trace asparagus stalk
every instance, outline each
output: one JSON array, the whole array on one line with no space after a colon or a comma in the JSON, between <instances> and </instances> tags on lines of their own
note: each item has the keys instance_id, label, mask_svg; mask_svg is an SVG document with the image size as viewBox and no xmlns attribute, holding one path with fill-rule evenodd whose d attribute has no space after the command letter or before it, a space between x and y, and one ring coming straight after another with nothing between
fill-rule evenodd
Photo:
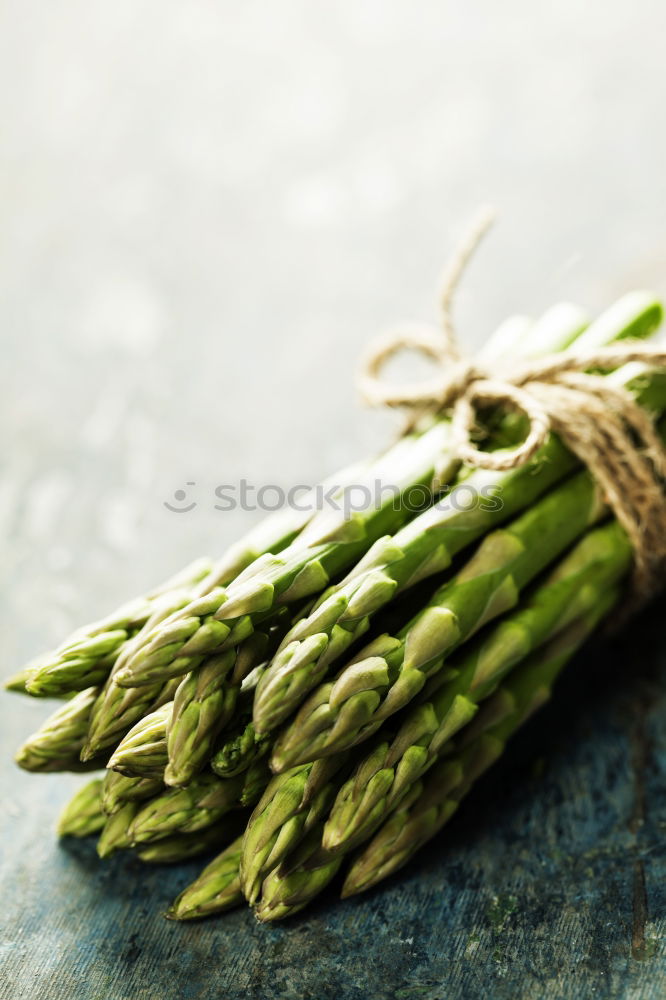
<instances>
[{"instance_id":1,"label":"asparagus stalk","mask_svg":"<svg viewBox=\"0 0 666 1000\"><path fill-rule=\"evenodd\" d=\"M229 645L253 627L253 616L266 614L275 604L276 597L283 603L318 591L331 575L354 562L382 532L382 525L399 525L408 511L394 503L389 506L382 497L382 508L355 512L352 518L327 511L314 518L281 559L258 560L243 573L229 594L222 588L206 602L194 604L147 638L121 673L121 684L149 683L151 678L167 671L176 674L197 666L202 650L225 642ZM354 486L369 491L386 479L404 500L404 492L430 482L434 469L440 477L453 471L457 464L450 455L444 459L436 454L449 439L448 422L440 421L430 430L402 441L369 468L367 476ZM524 357L566 347L587 326L587 317L577 307L563 304L549 311L521 343L519 350ZM634 306L632 321L637 331L655 324L654 303L646 300L639 319ZM487 355L492 359L493 349L501 350L506 341L506 328L502 328L487 344ZM437 450L433 453L429 445L433 435Z\"/></svg>"},{"instance_id":2,"label":"asparagus stalk","mask_svg":"<svg viewBox=\"0 0 666 1000\"><path fill-rule=\"evenodd\" d=\"M488 622L516 606L522 589L607 512L590 473L584 471L567 480L505 528L488 534L474 555L456 575L436 591L428 605L394 636L384 634L369 644L333 681L321 685L305 703L275 744L270 766L277 772L300 763L354 746L374 733L382 722L407 704L419 693L427 679L441 669L447 656Z\"/></svg>"},{"instance_id":3,"label":"asparagus stalk","mask_svg":"<svg viewBox=\"0 0 666 1000\"><path fill-rule=\"evenodd\" d=\"M226 586L258 557L267 552L279 552L291 542L312 518L316 500L315 488L299 504L299 510L291 508L271 514L228 550L214 565L207 559L197 560L146 595L124 605L106 618L78 630L56 650L39 658L7 681L11 690L52 697L103 682L117 662L119 656L127 656L134 642L145 625L156 627L160 620L184 606L195 597L200 597L213 587ZM333 490L336 495L348 484L354 482L361 466L356 464L340 471L321 485L323 491Z\"/></svg>"},{"instance_id":4,"label":"asparagus stalk","mask_svg":"<svg viewBox=\"0 0 666 1000\"><path fill-rule=\"evenodd\" d=\"M170 789L150 800L138 812L132 822L129 835L131 844L143 844L177 833L192 833L217 823L225 814L246 804L243 793L249 780L254 782L253 794L256 794L256 776L248 774L222 781L213 774L198 776L186 788ZM264 771L264 788L269 774Z\"/></svg>"},{"instance_id":5,"label":"asparagus stalk","mask_svg":"<svg viewBox=\"0 0 666 1000\"><path fill-rule=\"evenodd\" d=\"M79 838L87 837L100 831L106 822L106 816L102 808L101 798L102 786L102 780L98 778L91 781L78 789L62 810L58 820L57 830L59 837L69 836Z\"/></svg>"},{"instance_id":6,"label":"asparagus stalk","mask_svg":"<svg viewBox=\"0 0 666 1000\"><path fill-rule=\"evenodd\" d=\"M534 459L520 468L496 472L481 469L466 475L459 485L460 493L473 498L471 505L457 503L457 491L411 521L393 537L380 538L361 561L341 583L328 589L315 604L309 616L294 624L258 685L253 717L256 732L270 732L291 715L306 695L326 676L332 663L369 629L373 614L410 586L449 567L455 555L490 530L526 508L579 464L556 437L552 436ZM660 309L651 297L633 293L603 314L577 340L576 344L589 349L631 335L648 335L661 315ZM635 378L635 367L626 365L627 382L642 402L650 402L653 386Z\"/></svg>"},{"instance_id":7,"label":"asparagus stalk","mask_svg":"<svg viewBox=\"0 0 666 1000\"><path fill-rule=\"evenodd\" d=\"M305 528L316 512L319 492L328 493L332 491L334 496L339 497L346 487L354 482L364 471L364 463L357 461L324 480L320 485L309 490L304 497L300 498L298 507L289 507L270 514L254 527L238 542L232 545L216 565L210 581L210 586L226 586L232 582L258 558L267 553L278 553L288 546Z\"/></svg>"},{"instance_id":8,"label":"asparagus stalk","mask_svg":"<svg viewBox=\"0 0 666 1000\"><path fill-rule=\"evenodd\" d=\"M176 692L167 732L168 764L165 774L165 783L175 786L185 785L206 765L213 755L215 743L219 733L233 720L243 684L253 672L259 670L269 649L273 651L287 626L287 616L282 615L283 621L270 632L256 631L236 648L208 658L201 667L185 675Z\"/></svg>"},{"instance_id":9,"label":"asparagus stalk","mask_svg":"<svg viewBox=\"0 0 666 1000\"><path fill-rule=\"evenodd\" d=\"M241 845L241 837L234 841L203 870L198 878L179 895L165 915L169 919L181 921L201 918L225 911L238 905L244 900L240 887L239 869Z\"/></svg>"},{"instance_id":10,"label":"asparagus stalk","mask_svg":"<svg viewBox=\"0 0 666 1000\"><path fill-rule=\"evenodd\" d=\"M239 716L236 724L229 732L224 734L222 745L216 751L211 761L211 769L220 777L231 777L244 772L256 761L265 756L270 750L272 742L271 736L257 734L253 725L250 713Z\"/></svg>"},{"instance_id":11,"label":"asparagus stalk","mask_svg":"<svg viewBox=\"0 0 666 1000\"><path fill-rule=\"evenodd\" d=\"M80 690L104 682L124 645L143 627L164 600L175 594L183 595L181 604L185 602L185 595L211 572L210 560L197 560L153 591L122 606L106 618L79 629L53 652L40 657L30 671L25 683L27 693L43 696L57 696L73 690Z\"/></svg>"},{"instance_id":12,"label":"asparagus stalk","mask_svg":"<svg viewBox=\"0 0 666 1000\"><path fill-rule=\"evenodd\" d=\"M284 860L288 853L299 844L308 831L323 820L341 783L340 770L345 762L344 756L308 764L272 778L248 822L243 839L240 867L240 882L243 893L251 905L259 896L263 879Z\"/></svg>"},{"instance_id":13,"label":"asparagus stalk","mask_svg":"<svg viewBox=\"0 0 666 1000\"><path fill-rule=\"evenodd\" d=\"M228 588L216 587L200 600L193 602L149 634L117 676L118 683L127 686L151 684L157 680L184 674L199 665L208 651L234 645L253 632L255 623L280 606L302 600L324 588L332 577L354 563L386 530L394 530L407 519L412 491L428 489L442 454L446 453L451 429L447 421L436 420L427 430L406 435L382 457L371 465L356 485L366 499L377 489L377 483L391 483L390 497L383 491L378 501L353 512L329 509L318 512L297 539L279 555L265 555L256 560Z\"/></svg>"},{"instance_id":14,"label":"asparagus stalk","mask_svg":"<svg viewBox=\"0 0 666 1000\"><path fill-rule=\"evenodd\" d=\"M164 780L164 772L168 762L167 751L167 725L174 702L168 702L159 708L143 717L121 741L109 760L106 767L131 777L146 777Z\"/></svg>"},{"instance_id":15,"label":"asparagus stalk","mask_svg":"<svg viewBox=\"0 0 666 1000\"><path fill-rule=\"evenodd\" d=\"M241 807L254 807L261 797L271 777L271 774L267 764L263 759L259 758L251 764L247 770L238 776L243 782L239 803Z\"/></svg>"},{"instance_id":16,"label":"asparagus stalk","mask_svg":"<svg viewBox=\"0 0 666 1000\"><path fill-rule=\"evenodd\" d=\"M173 681L139 689L128 689L119 687L113 674L108 679L98 696L92 709L85 741L81 750L81 758L85 761L93 758L101 752L117 745L145 714L172 700L177 686Z\"/></svg>"},{"instance_id":17,"label":"asparagus stalk","mask_svg":"<svg viewBox=\"0 0 666 1000\"><path fill-rule=\"evenodd\" d=\"M322 828L321 823L309 832L294 851L282 863L267 876L263 883L260 896L255 905L255 915L262 923L283 919L294 914L303 908L330 883L340 868L343 859L343 855L331 855L322 848L321 840Z\"/></svg>"},{"instance_id":18,"label":"asparagus stalk","mask_svg":"<svg viewBox=\"0 0 666 1000\"><path fill-rule=\"evenodd\" d=\"M229 831L230 825L227 821L194 833L176 834L143 846L138 851L138 857L144 862L154 864L170 864L184 861L216 849L229 838Z\"/></svg>"},{"instance_id":19,"label":"asparagus stalk","mask_svg":"<svg viewBox=\"0 0 666 1000\"><path fill-rule=\"evenodd\" d=\"M405 801L354 859L348 871L342 890L343 897L366 890L399 869L430 839L443 827L474 783L501 754L508 739L549 697L554 680L601 620L607 615L617 601L618 593L613 587L601 599L597 606L554 638L508 678L469 727L460 734L458 749L440 760L425 780L418 781Z\"/></svg>"},{"instance_id":20,"label":"asparagus stalk","mask_svg":"<svg viewBox=\"0 0 666 1000\"><path fill-rule=\"evenodd\" d=\"M18 671L9 677L4 683L4 688L6 691L28 695L35 698L46 697L70 697L72 692L68 691L63 691L57 694L53 694L49 693L43 694L39 691L35 691L29 690L28 685L41 666L43 661L41 658L35 658Z\"/></svg>"},{"instance_id":21,"label":"asparagus stalk","mask_svg":"<svg viewBox=\"0 0 666 1000\"><path fill-rule=\"evenodd\" d=\"M188 595L180 591L173 591L165 595L139 633L124 646L103 688L93 709L87 738L82 751L82 761L94 756L102 750L117 744L136 722L141 719L147 709L155 709L173 699L177 686L176 679L137 689L127 689L120 687L115 678L144 632L149 632L187 603Z\"/></svg>"},{"instance_id":22,"label":"asparagus stalk","mask_svg":"<svg viewBox=\"0 0 666 1000\"><path fill-rule=\"evenodd\" d=\"M226 552L214 565L207 559L199 559L146 595L123 606L104 619L78 630L55 651L42 657L10 680L11 690L21 690L21 682L26 692L35 695L58 696L64 692L87 687L104 681L120 653L127 655L129 641L136 638L140 630L152 621L154 627L164 615L163 608L170 614L213 587L227 585L258 557L267 552L279 552L290 543L311 519L317 493L313 489L300 505L300 511L292 508L271 514ZM357 477L360 466L356 464L343 470L322 484L321 489L339 491Z\"/></svg>"},{"instance_id":23,"label":"asparagus stalk","mask_svg":"<svg viewBox=\"0 0 666 1000\"><path fill-rule=\"evenodd\" d=\"M243 772L267 754L273 741L256 733L252 723L252 706L257 684L266 668L266 662L255 667L241 682L235 714L229 725L224 730L210 762L211 769L221 778L232 777Z\"/></svg>"},{"instance_id":24,"label":"asparagus stalk","mask_svg":"<svg viewBox=\"0 0 666 1000\"><path fill-rule=\"evenodd\" d=\"M103 859L119 850L128 848L133 845L130 835L130 829L134 818L140 808L140 803L135 801L127 801L117 809L107 816L106 820L97 843L97 852L99 857Z\"/></svg>"},{"instance_id":25,"label":"asparagus stalk","mask_svg":"<svg viewBox=\"0 0 666 1000\"><path fill-rule=\"evenodd\" d=\"M117 671L131 651L132 644L127 644L123 657L107 681L93 710L87 739L82 752L83 759L87 759L105 749L118 743L143 716L147 709L155 709L175 698L181 679L177 677L151 685L128 689L120 686L117 681ZM274 633L279 637L281 629L287 628L282 616L278 614L275 626L266 627L249 638L239 647L234 664L232 679L240 681L262 657L272 641ZM174 757L183 742L183 727L193 714L209 718L213 735L217 731L215 713L207 712L200 704L194 706L172 738ZM182 606L183 601L179 600L170 606L162 605L159 614L154 615L145 626L147 630L158 625L175 609ZM225 658L214 654L204 662L215 676L217 665L221 664L224 671ZM224 693L229 712L233 711L235 692ZM216 688L212 684L210 694L211 701L216 701ZM200 727L200 735L203 740L204 729Z\"/></svg>"},{"instance_id":26,"label":"asparagus stalk","mask_svg":"<svg viewBox=\"0 0 666 1000\"><path fill-rule=\"evenodd\" d=\"M98 693L98 688L92 687L80 692L60 706L24 744L20 747L15 756L16 763L25 770L39 772L71 770L75 771L85 769L78 758L85 738L92 709Z\"/></svg>"},{"instance_id":27,"label":"asparagus stalk","mask_svg":"<svg viewBox=\"0 0 666 1000\"><path fill-rule=\"evenodd\" d=\"M164 785L161 779L142 777L129 777L114 771L106 771L102 785L102 806L105 813L110 816L127 803L134 802L142 802L155 796L164 791Z\"/></svg>"},{"instance_id":28,"label":"asparagus stalk","mask_svg":"<svg viewBox=\"0 0 666 1000\"><path fill-rule=\"evenodd\" d=\"M433 764L453 735L475 715L479 703L489 695L512 667L575 620L589 613L603 600L608 588L629 571L632 559L632 548L622 528L614 521L589 533L544 582L538 584L519 609L483 634L442 672L432 679L440 684L431 696L413 708L395 734L380 738L371 752L360 760L349 779L339 791L325 826L323 844L330 851L346 850L367 839Z\"/></svg>"}]
</instances>

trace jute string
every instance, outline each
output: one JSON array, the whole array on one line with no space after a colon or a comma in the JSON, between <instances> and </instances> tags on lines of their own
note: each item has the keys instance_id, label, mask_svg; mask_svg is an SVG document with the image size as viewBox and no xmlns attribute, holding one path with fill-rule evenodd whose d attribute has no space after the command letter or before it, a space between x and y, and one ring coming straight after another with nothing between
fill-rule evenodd
<instances>
[{"instance_id":1,"label":"jute string","mask_svg":"<svg viewBox=\"0 0 666 1000\"><path fill-rule=\"evenodd\" d=\"M643 601L663 584L666 565L666 453L650 416L626 389L591 371L608 372L628 362L640 362L654 368L666 367L666 348L628 339L603 349L579 352L575 347L537 360L507 362L498 377L485 368L482 356L462 357L452 321L452 300L467 264L493 221L488 210L479 215L445 272L442 285L440 329L413 325L384 334L372 341L362 357L357 383L365 401L372 406L404 407L415 417L425 411L450 410L455 454L468 465L493 470L508 470L528 462L544 443L548 434L554 431L589 470L599 486L605 500L628 535L634 550L634 588L636 600ZM524 441L511 450L483 451L475 446L472 439L480 408L490 404L523 412L529 429ZM398 384L385 382L380 375L388 360L403 350L413 350L436 362L436 373L425 381Z\"/></svg>"}]
</instances>

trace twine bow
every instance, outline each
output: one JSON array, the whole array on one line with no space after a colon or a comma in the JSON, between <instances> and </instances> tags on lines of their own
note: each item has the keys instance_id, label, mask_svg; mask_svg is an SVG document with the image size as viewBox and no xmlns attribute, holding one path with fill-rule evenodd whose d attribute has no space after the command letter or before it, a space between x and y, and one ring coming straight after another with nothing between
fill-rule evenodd
<instances>
[{"instance_id":1,"label":"twine bow","mask_svg":"<svg viewBox=\"0 0 666 1000\"><path fill-rule=\"evenodd\" d=\"M492 222L492 215L486 210L475 223L445 273L441 298L442 319L441 330L412 325L374 339L362 357L358 383L362 396L372 406L406 407L413 415L426 411L451 411L453 443L458 458L471 466L496 470L510 469L529 462L553 430L587 467L599 485L603 497L627 533L634 550L634 586L638 599L643 600L661 585L666 559L666 498L662 484L666 476L666 453L651 418L626 388L592 371L609 372L628 362L640 362L654 368L666 367L666 349L630 339L595 351L579 352L573 348L535 360L510 362L495 376L485 367L482 354L470 359L461 355L451 318L452 298L468 262ZM524 413L529 429L524 441L511 450L482 451L473 444L472 436L480 408L490 404L510 408ZM428 356L439 367L435 375L427 380L396 385L380 378L385 364L392 356L407 349Z\"/></svg>"}]
</instances>

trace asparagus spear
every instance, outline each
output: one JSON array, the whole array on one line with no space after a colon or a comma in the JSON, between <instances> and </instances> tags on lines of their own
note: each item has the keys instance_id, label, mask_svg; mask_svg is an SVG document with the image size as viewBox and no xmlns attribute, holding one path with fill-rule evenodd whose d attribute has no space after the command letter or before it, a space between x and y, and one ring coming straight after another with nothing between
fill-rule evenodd
<instances>
[{"instance_id":1,"label":"asparagus spear","mask_svg":"<svg viewBox=\"0 0 666 1000\"><path fill-rule=\"evenodd\" d=\"M262 737L256 737L251 723L253 698L257 680L266 665L261 660L275 650L289 623L288 615L271 630L254 632L238 649L235 658L229 651L218 658L223 667L218 671L209 671L206 664L185 676L177 690L176 705L168 727L170 760L165 779L168 784L179 786L184 784L210 760L212 769L220 777L231 777L246 771L270 750L270 742ZM222 743L212 757L217 734L222 730ZM224 667L224 659L229 659L230 667Z\"/></svg>"},{"instance_id":2,"label":"asparagus spear","mask_svg":"<svg viewBox=\"0 0 666 1000\"><path fill-rule=\"evenodd\" d=\"M425 780L418 781L405 801L354 859L348 871L342 890L343 897L366 890L404 865L446 823L477 779L501 754L508 739L549 697L554 680L601 620L607 615L617 601L618 593L613 587L601 599L597 606L558 635L513 673L502 685L467 729L462 731L455 751L441 758Z\"/></svg>"},{"instance_id":3,"label":"asparagus spear","mask_svg":"<svg viewBox=\"0 0 666 1000\"><path fill-rule=\"evenodd\" d=\"M257 781L255 776L245 775L223 780L209 774L197 777L184 788L166 790L151 800L139 810L132 823L129 835L132 844L143 844L177 833L189 833L201 830L216 823L227 813L247 803L242 801L247 780ZM265 770L264 787L269 776Z\"/></svg>"},{"instance_id":4,"label":"asparagus spear","mask_svg":"<svg viewBox=\"0 0 666 1000\"><path fill-rule=\"evenodd\" d=\"M622 528L614 521L588 534L545 581L537 586L518 610L491 628L466 650L432 681L440 683L432 695L411 710L395 735L381 738L371 752L362 758L338 793L325 826L323 845L330 851L345 850L367 839L432 765L454 733L473 717L480 702L487 697L512 667L575 620L590 612L602 600L609 587L629 571L632 559L632 548Z\"/></svg>"},{"instance_id":5,"label":"asparagus spear","mask_svg":"<svg viewBox=\"0 0 666 1000\"><path fill-rule=\"evenodd\" d=\"M170 591L156 606L151 616L137 635L125 644L103 688L93 709L87 738L81 753L82 760L87 760L103 750L118 743L149 708L155 709L174 698L178 680L174 679L137 689L126 689L117 684L116 676L144 632L149 632L173 613L187 603L188 595L180 591Z\"/></svg>"},{"instance_id":6,"label":"asparagus spear","mask_svg":"<svg viewBox=\"0 0 666 1000\"><path fill-rule=\"evenodd\" d=\"M78 789L62 810L58 820L57 830L59 837L69 836L80 838L86 837L98 832L104 825L107 818L102 808L101 800L102 780L98 778L91 781Z\"/></svg>"},{"instance_id":7,"label":"asparagus spear","mask_svg":"<svg viewBox=\"0 0 666 1000\"><path fill-rule=\"evenodd\" d=\"M123 606L104 619L78 630L55 651L25 668L25 677L16 676L10 679L12 690L20 690L21 678L27 694L57 696L66 691L84 688L104 681L120 653L127 654L129 639L136 639L138 632L152 621L154 627L164 615L162 609L166 605L169 614L216 586L226 586L259 556L267 552L278 552L289 544L311 519L316 493L313 489L299 505L299 510L291 508L271 514L226 552L214 565L207 559L197 560L146 595ZM356 464L341 471L322 484L322 490L342 489L356 478L360 465Z\"/></svg>"},{"instance_id":8,"label":"asparagus spear","mask_svg":"<svg viewBox=\"0 0 666 1000\"><path fill-rule=\"evenodd\" d=\"M240 836L234 841L203 870L197 879L184 890L176 899L165 915L169 919L182 921L200 918L225 911L238 905L244 900L240 887L239 870L241 843Z\"/></svg>"},{"instance_id":9,"label":"asparagus spear","mask_svg":"<svg viewBox=\"0 0 666 1000\"><path fill-rule=\"evenodd\" d=\"M114 771L106 771L102 785L102 806L105 813L110 816L128 802L142 802L159 794L164 791L164 785L161 779L141 777L129 777Z\"/></svg>"},{"instance_id":10,"label":"asparagus spear","mask_svg":"<svg viewBox=\"0 0 666 1000\"><path fill-rule=\"evenodd\" d=\"M265 555L256 560L228 588L218 587L173 616L150 634L118 673L117 680L120 685L134 686L154 683L158 679L181 675L198 666L208 651L234 645L252 633L256 621L282 605L299 601L321 590L333 576L352 564L383 534L400 526L409 516L410 495L416 489L428 488L441 455L446 452L451 429L447 421L436 420L428 429L405 436L377 461L371 464L356 486L364 495L365 509L350 511L329 509L318 512L297 539L279 555ZM388 497L384 490L376 503L367 505L367 497L377 490L377 482L393 484Z\"/></svg>"},{"instance_id":11,"label":"asparagus spear","mask_svg":"<svg viewBox=\"0 0 666 1000\"><path fill-rule=\"evenodd\" d=\"M36 732L29 737L16 753L15 760L22 769L35 772L73 770L83 770L79 756L85 737L91 713L98 691L94 686L79 693L59 707L42 725Z\"/></svg>"},{"instance_id":12,"label":"asparagus spear","mask_svg":"<svg viewBox=\"0 0 666 1000\"><path fill-rule=\"evenodd\" d=\"M239 802L241 807L254 807L261 797L271 777L271 774L267 764L263 759L259 758L251 764L248 770L237 776L243 780L243 784Z\"/></svg>"},{"instance_id":13,"label":"asparagus spear","mask_svg":"<svg viewBox=\"0 0 666 1000\"><path fill-rule=\"evenodd\" d=\"M123 656L107 681L93 710L87 739L81 757L86 759L119 742L149 708L153 710L175 698L181 679L177 677L138 688L124 688L117 683L117 672L133 646L128 643ZM262 657L276 636L287 627L286 617L279 613L273 626L266 625L240 645L233 666L232 680L238 682L233 691L224 693L223 697L231 713L241 680ZM201 721L208 719L211 730L210 743L217 731L217 716L199 703L191 707L185 718L172 737L172 743L175 765L179 748L184 749L183 728L196 714L200 723L199 734L202 740L205 731ZM182 607L183 601L179 600L170 606L162 605L158 614L154 615L145 626L146 631L165 619L174 608ZM214 678L218 666L225 672L226 657L215 654L204 661ZM210 702L218 703L216 686L211 684L209 694ZM190 693L196 697L197 689L189 687ZM202 753L204 762L207 754Z\"/></svg>"},{"instance_id":14,"label":"asparagus spear","mask_svg":"<svg viewBox=\"0 0 666 1000\"><path fill-rule=\"evenodd\" d=\"M165 617L215 586L226 586L259 556L267 552L279 552L290 543L311 519L316 499L316 490L312 490L299 504L300 509L290 508L270 515L238 542L232 545L214 565L207 559L197 560L146 595L124 605L106 618L78 630L56 650L39 658L8 681L11 690L24 690L31 695L52 697L103 682L121 654L126 656L142 628L152 623L153 628ZM322 484L321 490L338 492L355 479L361 466L356 464L341 471Z\"/></svg>"},{"instance_id":15,"label":"asparagus spear","mask_svg":"<svg viewBox=\"0 0 666 1000\"><path fill-rule=\"evenodd\" d=\"M127 603L105 618L79 629L54 651L39 658L26 681L26 690L31 694L45 696L58 696L65 692L84 689L105 681L119 653L128 640L137 634L164 600L175 593L182 594L184 603L186 594L211 572L210 560L198 560L145 596Z\"/></svg>"},{"instance_id":16,"label":"asparagus spear","mask_svg":"<svg viewBox=\"0 0 666 1000\"><path fill-rule=\"evenodd\" d=\"M194 777L211 759L217 737L234 717L242 686L249 675L260 668L269 649L273 651L287 626L286 622L274 629L274 633L258 631L249 636L239 647L208 658L201 667L185 675L177 689L168 726L168 764L165 774L166 784L181 787Z\"/></svg>"},{"instance_id":17,"label":"asparagus spear","mask_svg":"<svg viewBox=\"0 0 666 1000\"><path fill-rule=\"evenodd\" d=\"M173 702L168 702L142 718L121 741L109 760L106 767L131 777L154 777L163 781L165 768L168 762L167 751L167 723L172 711Z\"/></svg>"},{"instance_id":18,"label":"asparagus spear","mask_svg":"<svg viewBox=\"0 0 666 1000\"><path fill-rule=\"evenodd\" d=\"M138 689L121 688L112 674L100 692L92 709L85 741L81 750L81 757L84 761L93 758L101 752L117 745L133 727L145 714L173 700L177 684L172 681Z\"/></svg>"},{"instance_id":19,"label":"asparagus spear","mask_svg":"<svg viewBox=\"0 0 666 1000\"><path fill-rule=\"evenodd\" d=\"M80 751L83 763L93 759L101 752L116 744L143 715L147 708L157 708L159 704L172 699L175 689L173 684L156 685L137 692L119 688L115 680L116 673L141 632L127 642L117 654L111 671L92 708L86 737ZM187 592L176 588L158 596L153 603L152 612L143 627L149 629L187 602Z\"/></svg>"},{"instance_id":20,"label":"asparagus spear","mask_svg":"<svg viewBox=\"0 0 666 1000\"><path fill-rule=\"evenodd\" d=\"M654 333L663 320L663 305L649 291L635 290L624 295L588 326L587 316L580 308L569 303L562 303L550 308L533 327L520 329L520 318L511 318L507 324L507 341L503 342L504 331L501 326L483 347L482 356L485 361L500 361L511 355L526 358L542 357L565 349L575 342L576 349L585 352L600 348L617 339L646 339ZM509 327L515 322L513 334Z\"/></svg>"},{"instance_id":21,"label":"asparagus spear","mask_svg":"<svg viewBox=\"0 0 666 1000\"><path fill-rule=\"evenodd\" d=\"M582 471L542 498L509 526L488 534L474 555L456 575L436 591L428 605L394 637L386 634L373 641L339 675L337 680L320 685L276 741L270 762L275 772L355 745L374 733L382 722L411 701L421 690L427 678L441 669L446 656L491 620L516 606L522 589L607 512L590 473Z\"/></svg>"},{"instance_id":22,"label":"asparagus spear","mask_svg":"<svg viewBox=\"0 0 666 1000\"><path fill-rule=\"evenodd\" d=\"M340 770L347 759L343 756L307 764L272 778L248 822L243 839L240 868L241 888L250 905L258 898L263 880L300 842L308 831L323 820L341 783Z\"/></svg>"},{"instance_id":23,"label":"asparagus spear","mask_svg":"<svg viewBox=\"0 0 666 1000\"><path fill-rule=\"evenodd\" d=\"M167 775L167 782L174 784L183 784L192 777L205 761L215 734L224 724L230 711L226 710L221 719L217 703L231 701L231 692L226 684L223 670L207 669L205 676L190 674L179 695L184 705L181 712L175 713L169 739L171 760ZM580 329L584 322L579 311L572 307L561 307L551 312L551 321L541 323L541 347L550 346L555 336L563 341L563 331L567 331L565 340L570 340ZM248 750L252 744L250 730L245 729L243 744ZM195 756L191 750L196 745L198 752ZM306 653L312 643L305 645Z\"/></svg>"},{"instance_id":24,"label":"asparagus spear","mask_svg":"<svg viewBox=\"0 0 666 1000\"><path fill-rule=\"evenodd\" d=\"M140 802L127 801L108 816L97 843L97 853L100 858L106 858L118 850L128 848L133 844L130 835L130 830L132 822L140 807Z\"/></svg>"},{"instance_id":25,"label":"asparagus spear","mask_svg":"<svg viewBox=\"0 0 666 1000\"><path fill-rule=\"evenodd\" d=\"M315 604L311 614L294 625L259 683L255 699L253 719L257 732L269 732L290 716L306 695L324 678L333 663L369 628L373 614L414 583L446 569L456 554L491 529L527 507L575 468L578 462L553 435L531 462L516 469L494 472L480 469L464 476L458 490L411 521L393 537L380 538L361 561L341 583L328 589ZM652 297L632 293L601 316L575 342L583 348L591 348L629 335L650 333L661 314ZM650 402L654 387L643 378L636 380L634 366L625 366L626 381L641 402ZM465 503L459 502L459 494L464 494Z\"/></svg>"},{"instance_id":26,"label":"asparagus spear","mask_svg":"<svg viewBox=\"0 0 666 1000\"><path fill-rule=\"evenodd\" d=\"M271 737L257 734L253 725L250 713L239 716L235 726L228 733L224 734L222 744L215 753L211 761L211 769L220 777L231 777L246 771L252 763L266 755L270 750L272 743Z\"/></svg>"},{"instance_id":27,"label":"asparagus spear","mask_svg":"<svg viewBox=\"0 0 666 1000\"><path fill-rule=\"evenodd\" d=\"M233 544L215 566L208 587L229 585L258 558L267 553L279 553L290 544L309 523L317 509L318 493L331 493L338 498L346 487L354 482L364 471L365 463L358 462L345 467L323 481L320 486L309 489L304 497L299 497L298 507L288 507L270 514L254 527L238 542Z\"/></svg>"},{"instance_id":28,"label":"asparagus spear","mask_svg":"<svg viewBox=\"0 0 666 1000\"><path fill-rule=\"evenodd\" d=\"M283 919L301 910L329 884L339 869L343 859L343 855L332 855L324 850L321 843L322 825L318 824L306 836L292 853L275 869L265 878L261 890L261 894L255 905L255 915L261 922L266 922Z\"/></svg>"},{"instance_id":29,"label":"asparagus spear","mask_svg":"<svg viewBox=\"0 0 666 1000\"><path fill-rule=\"evenodd\" d=\"M29 690L28 685L43 663L43 658L35 658L18 671L9 677L4 683L4 689L10 692L19 693L37 698L44 697L70 697L72 692L68 691L63 691L57 694L45 693Z\"/></svg>"},{"instance_id":30,"label":"asparagus spear","mask_svg":"<svg viewBox=\"0 0 666 1000\"><path fill-rule=\"evenodd\" d=\"M143 846L138 851L138 857L144 862L154 864L170 864L183 861L204 854L217 848L229 838L229 829L234 825L224 822L194 833L176 834Z\"/></svg>"},{"instance_id":31,"label":"asparagus spear","mask_svg":"<svg viewBox=\"0 0 666 1000\"><path fill-rule=\"evenodd\" d=\"M382 495L381 507L355 512L352 518L327 511L314 518L294 544L283 553L283 559L259 559L242 574L228 595L222 587L205 602L196 603L148 636L122 672L120 682L130 684L147 683L156 675L181 673L198 665L202 649L212 648L224 642L229 645L252 628L254 616L264 614L274 606L277 597L282 603L318 591L334 572L352 563L381 532L382 524L399 525L408 512L394 501L390 506ZM428 431L406 438L370 467L365 479L353 485L368 492L386 478L404 502L404 492L430 481L435 466L439 476L452 471L457 464L452 458L442 459L437 453L449 438L448 422L440 421ZM587 317L577 307L563 304L549 311L520 344L520 354L530 356L566 346L587 326ZM637 330L654 324L654 304L644 301L640 319L633 312L632 319ZM502 328L487 344L487 355L492 359L493 348L501 350L506 340L506 329ZM434 455L429 445L432 437L437 444Z\"/></svg>"}]
</instances>

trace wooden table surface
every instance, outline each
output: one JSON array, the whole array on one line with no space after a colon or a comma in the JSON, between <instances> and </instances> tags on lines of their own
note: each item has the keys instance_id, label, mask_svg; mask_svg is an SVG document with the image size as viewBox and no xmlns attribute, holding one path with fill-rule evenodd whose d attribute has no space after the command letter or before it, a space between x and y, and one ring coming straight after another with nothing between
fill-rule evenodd
<instances>
[{"instance_id":1,"label":"wooden table surface","mask_svg":"<svg viewBox=\"0 0 666 1000\"><path fill-rule=\"evenodd\" d=\"M666 85L662 45L666 13L650 0L535 5L522 0L468 4L356 0L331 5L124 0L112 5L33 1L0 9L3 207L0 240L1 625L5 673L201 553L217 554L260 516L253 509L215 510L216 485L309 483L385 442L395 426L389 416L359 410L351 380L356 357L369 336L401 319L435 318L436 276L462 225L480 201L495 202L502 222L472 266L456 310L463 343L472 347L509 312L537 313L559 299L579 300L594 314L632 286L666 292L666 143L661 125ZM1 935L0 1000L205 1000L218 997L464 1000L600 997L645 1000L666 996L665 657L663 598L626 631L587 650L568 671L552 702L514 743L442 834L406 871L366 897L339 903L331 890L306 914L281 926L260 928L244 910L197 926L170 925L160 914L199 866L150 869L123 855L101 864L90 843L58 845L53 832L55 816L80 777L24 775L11 763L12 750L42 721L47 705L5 694L0 706ZM180 515L164 507L181 488L196 507Z\"/></svg>"}]
</instances>

